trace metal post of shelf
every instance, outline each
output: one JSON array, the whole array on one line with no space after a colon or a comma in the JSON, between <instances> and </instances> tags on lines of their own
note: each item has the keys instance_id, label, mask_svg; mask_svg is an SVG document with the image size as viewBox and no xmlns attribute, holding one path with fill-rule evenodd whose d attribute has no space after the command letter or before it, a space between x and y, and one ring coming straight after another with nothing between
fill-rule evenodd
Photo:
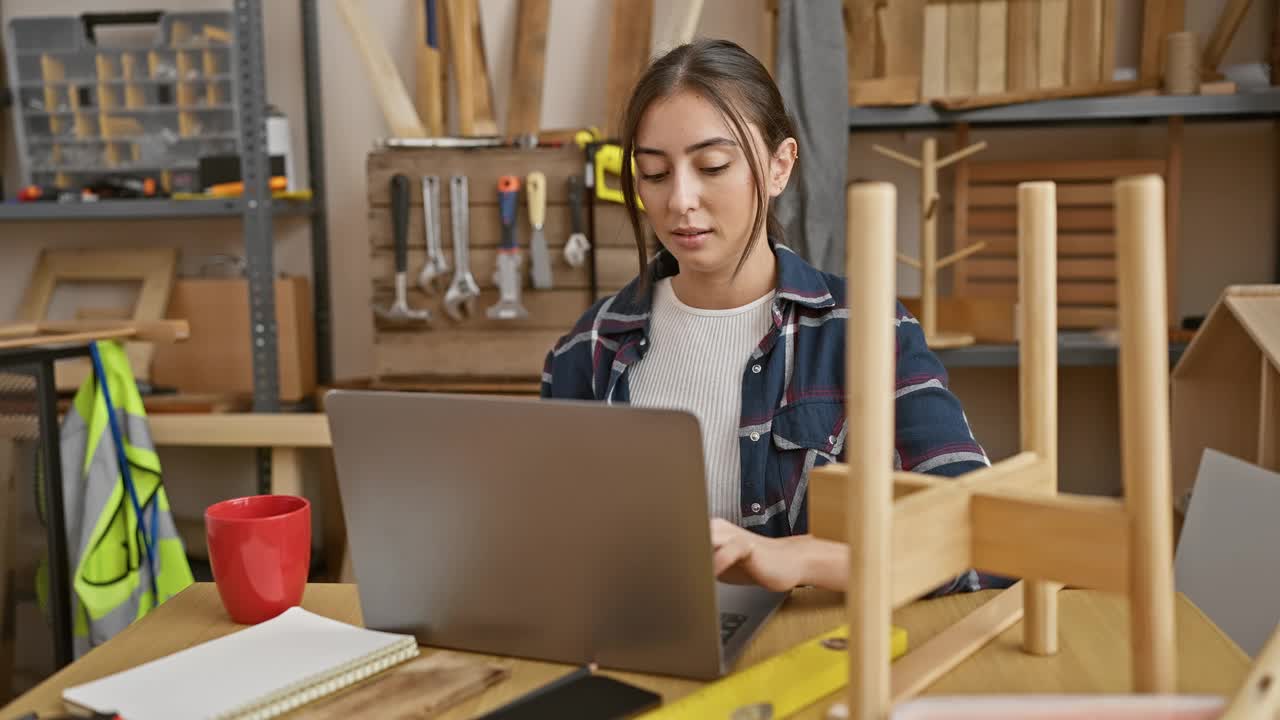
<instances>
[{"instance_id":1,"label":"metal post of shelf","mask_svg":"<svg viewBox=\"0 0 1280 720\"><path fill-rule=\"evenodd\" d=\"M255 412L278 412L280 407L277 344L277 326L274 296L273 230L272 201L268 185L269 173L265 129L265 62L261 0L235 0L234 8L238 62L238 99L240 114L240 164L244 189L242 212L249 292L253 381L253 408ZM270 492L270 451L261 448L258 452L258 472L259 492Z\"/></svg>"},{"instance_id":2,"label":"metal post of shelf","mask_svg":"<svg viewBox=\"0 0 1280 720\"><path fill-rule=\"evenodd\" d=\"M322 106L322 85L318 13L315 0L300 0L303 38L303 67L305 86L305 104L307 131L307 150L310 184L313 196L311 221L312 233L311 247L317 381L324 385L333 381L329 269L325 183L324 140Z\"/></svg>"}]
</instances>

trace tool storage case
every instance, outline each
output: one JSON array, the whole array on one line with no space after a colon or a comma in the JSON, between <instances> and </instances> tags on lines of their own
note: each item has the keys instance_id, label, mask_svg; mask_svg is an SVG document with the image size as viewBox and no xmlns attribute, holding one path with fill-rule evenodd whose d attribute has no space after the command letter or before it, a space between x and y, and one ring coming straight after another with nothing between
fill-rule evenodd
<instances>
[{"instance_id":1,"label":"tool storage case","mask_svg":"<svg viewBox=\"0 0 1280 720\"><path fill-rule=\"evenodd\" d=\"M73 16L14 18L8 22L6 47L9 84L14 93L13 118L23 184L76 190L110 173L153 177L166 191L196 191L198 160L203 156L239 153L239 121L233 17L229 11L177 12L98 13Z\"/></svg>"}]
</instances>

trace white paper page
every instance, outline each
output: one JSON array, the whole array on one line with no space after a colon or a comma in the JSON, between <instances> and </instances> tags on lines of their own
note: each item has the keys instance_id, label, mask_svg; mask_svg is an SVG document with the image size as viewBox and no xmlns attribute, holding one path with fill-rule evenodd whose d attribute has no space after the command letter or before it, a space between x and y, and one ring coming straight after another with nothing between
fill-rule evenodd
<instances>
[{"instance_id":1,"label":"white paper page","mask_svg":"<svg viewBox=\"0 0 1280 720\"><path fill-rule=\"evenodd\" d=\"M116 711L129 720L172 720L214 717L250 702L277 694L280 690L309 677L316 676L396 644L408 636L362 629L293 607L274 619L114 675L63 691L63 700L99 712Z\"/></svg>"}]
</instances>

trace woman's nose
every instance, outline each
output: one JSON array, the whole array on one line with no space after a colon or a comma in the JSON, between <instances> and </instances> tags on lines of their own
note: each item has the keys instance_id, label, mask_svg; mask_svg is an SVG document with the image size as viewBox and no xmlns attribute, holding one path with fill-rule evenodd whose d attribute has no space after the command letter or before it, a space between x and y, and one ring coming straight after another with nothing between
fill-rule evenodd
<instances>
[{"instance_id":1,"label":"woman's nose","mask_svg":"<svg viewBox=\"0 0 1280 720\"><path fill-rule=\"evenodd\" d=\"M672 190L669 200L669 209L676 213L682 214L697 207L699 202L700 182L690 171L675 171L672 176Z\"/></svg>"}]
</instances>

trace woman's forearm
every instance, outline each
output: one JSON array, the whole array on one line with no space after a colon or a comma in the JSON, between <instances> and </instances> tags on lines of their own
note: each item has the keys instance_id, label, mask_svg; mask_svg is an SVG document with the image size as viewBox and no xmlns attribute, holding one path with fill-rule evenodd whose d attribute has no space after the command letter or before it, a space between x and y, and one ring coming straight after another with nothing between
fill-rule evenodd
<instances>
[{"instance_id":1,"label":"woman's forearm","mask_svg":"<svg viewBox=\"0 0 1280 720\"><path fill-rule=\"evenodd\" d=\"M801 585L809 585L833 591L843 592L847 589L849 562L848 546L844 543L815 538L811 535L803 535L792 538L796 546L801 559Z\"/></svg>"}]
</instances>

